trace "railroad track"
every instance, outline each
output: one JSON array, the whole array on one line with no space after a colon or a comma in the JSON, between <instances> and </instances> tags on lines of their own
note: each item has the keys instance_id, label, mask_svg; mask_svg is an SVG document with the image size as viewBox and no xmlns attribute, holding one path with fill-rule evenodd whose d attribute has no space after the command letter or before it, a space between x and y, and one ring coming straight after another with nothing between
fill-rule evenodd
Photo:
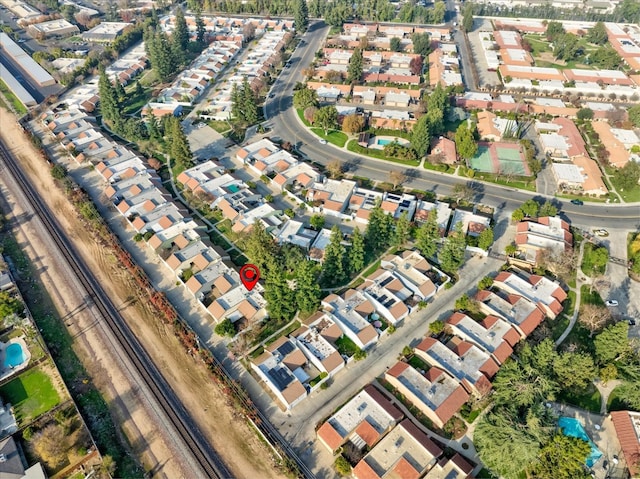
<instances>
[{"instance_id":1,"label":"railroad track","mask_svg":"<svg viewBox=\"0 0 640 479\"><path fill-rule=\"evenodd\" d=\"M161 409L195 459L203 474L202 479L233 479L234 477L199 429L178 398L140 343L133 335L130 329L91 271L80 258L45 203L41 199L4 144L0 141L0 158L28 200L55 243L100 313L127 358L141 377Z\"/></svg>"}]
</instances>

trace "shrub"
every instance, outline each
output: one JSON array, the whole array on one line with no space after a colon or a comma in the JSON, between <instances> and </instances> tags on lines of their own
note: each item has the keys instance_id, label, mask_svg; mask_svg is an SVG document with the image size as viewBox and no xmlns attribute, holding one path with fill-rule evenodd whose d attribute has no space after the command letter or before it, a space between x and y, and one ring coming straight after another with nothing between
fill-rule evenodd
<instances>
[{"instance_id":1,"label":"shrub","mask_svg":"<svg viewBox=\"0 0 640 479\"><path fill-rule=\"evenodd\" d=\"M236 330L234 325L229 318L225 318L224 320L217 325L214 330L217 335L223 336L232 337L236 335Z\"/></svg>"},{"instance_id":2,"label":"shrub","mask_svg":"<svg viewBox=\"0 0 640 479\"><path fill-rule=\"evenodd\" d=\"M348 461L341 455L336 458L334 465L335 470L342 476L347 476L351 475L352 468Z\"/></svg>"},{"instance_id":3,"label":"shrub","mask_svg":"<svg viewBox=\"0 0 640 479\"><path fill-rule=\"evenodd\" d=\"M61 180L66 177L67 173L67 171L65 167L61 165L55 165L51 170L51 174L54 179Z\"/></svg>"}]
</instances>

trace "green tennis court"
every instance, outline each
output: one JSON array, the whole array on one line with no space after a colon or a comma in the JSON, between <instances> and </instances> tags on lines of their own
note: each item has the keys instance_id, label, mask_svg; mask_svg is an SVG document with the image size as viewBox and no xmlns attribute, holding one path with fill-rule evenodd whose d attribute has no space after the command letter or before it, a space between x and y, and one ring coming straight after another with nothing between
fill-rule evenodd
<instances>
[{"instance_id":1,"label":"green tennis court","mask_svg":"<svg viewBox=\"0 0 640 479\"><path fill-rule=\"evenodd\" d=\"M489 149L489 147L485 146L479 145L476 153L474 157L469 160L469 167L475 170L483 172L493 172L493 163L491 155Z\"/></svg>"},{"instance_id":2,"label":"green tennis court","mask_svg":"<svg viewBox=\"0 0 640 479\"><path fill-rule=\"evenodd\" d=\"M477 171L498 174L508 174L522 176L530 176L531 174L522 151L520 145L513 143L480 142L475 156L469 160L468 166Z\"/></svg>"}]
</instances>

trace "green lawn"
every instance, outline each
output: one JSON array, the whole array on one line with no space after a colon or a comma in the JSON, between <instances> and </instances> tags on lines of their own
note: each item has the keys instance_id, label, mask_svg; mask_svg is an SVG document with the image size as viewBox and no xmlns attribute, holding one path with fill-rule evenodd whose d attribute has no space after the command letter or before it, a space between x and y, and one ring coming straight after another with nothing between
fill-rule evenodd
<instances>
[{"instance_id":1,"label":"green lawn","mask_svg":"<svg viewBox=\"0 0 640 479\"><path fill-rule=\"evenodd\" d=\"M594 385L590 384L586 390L578 392L572 391L564 391L558 394L558 401L572 405L589 411L595 413L599 413L600 409L601 399L600 393Z\"/></svg>"},{"instance_id":2,"label":"green lawn","mask_svg":"<svg viewBox=\"0 0 640 479\"><path fill-rule=\"evenodd\" d=\"M474 177L469 179L477 179L511 188L522 189L535 192L536 190L535 180L533 177L529 180L512 179L508 180L503 177L496 177L496 175L491 173L483 173L475 172ZM459 172L460 176L465 176L463 172L464 169L460 167Z\"/></svg>"},{"instance_id":3,"label":"green lawn","mask_svg":"<svg viewBox=\"0 0 640 479\"><path fill-rule=\"evenodd\" d=\"M581 285L581 304L591 304L599 306L603 306L604 302L600 295L597 291L590 291L590 285Z\"/></svg>"},{"instance_id":4,"label":"green lawn","mask_svg":"<svg viewBox=\"0 0 640 479\"><path fill-rule=\"evenodd\" d=\"M128 89L127 94L125 105L123 110L123 114L128 115L137 113L152 97L152 92L151 88L145 88L138 94L135 93L135 87Z\"/></svg>"},{"instance_id":5,"label":"green lawn","mask_svg":"<svg viewBox=\"0 0 640 479\"><path fill-rule=\"evenodd\" d=\"M615 169L610 167L606 168L606 173L610 175L610 181L613 186L625 202L640 202L640 185L636 185L631 189L625 189L624 188L622 192L618 181L616 181Z\"/></svg>"},{"instance_id":6,"label":"green lawn","mask_svg":"<svg viewBox=\"0 0 640 479\"><path fill-rule=\"evenodd\" d=\"M431 367L422 360L422 359L415 355L412 355L409 360L408 363L414 368L419 371L428 371Z\"/></svg>"},{"instance_id":7,"label":"green lawn","mask_svg":"<svg viewBox=\"0 0 640 479\"><path fill-rule=\"evenodd\" d=\"M0 388L0 396L5 401L12 404L16 412L16 417L19 423L24 424L30 422L51 409L60 403L60 398L48 375L39 369L34 368L21 375Z\"/></svg>"},{"instance_id":8,"label":"green lawn","mask_svg":"<svg viewBox=\"0 0 640 479\"><path fill-rule=\"evenodd\" d=\"M584 250L583 259L581 267L582 270L586 275L591 276L594 274L603 274L605 271L606 265L602 266L594 264L595 257L596 255L596 251L602 250L607 251L604 247L597 246L590 242L589 242L584 245ZM608 253L606 254L607 258L608 258Z\"/></svg>"},{"instance_id":9,"label":"green lawn","mask_svg":"<svg viewBox=\"0 0 640 479\"><path fill-rule=\"evenodd\" d=\"M231 129L230 125L227 121L209 120L206 123L212 128L218 132L219 133L225 133Z\"/></svg>"},{"instance_id":10,"label":"green lawn","mask_svg":"<svg viewBox=\"0 0 640 479\"><path fill-rule=\"evenodd\" d=\"M324 130L320 128L311 128L310 130L316 135L330 143L342 148L348 140L348 136L344 133L336 130L331 130L326 135Z\"/></svg>"},{"instance_id":11,"label":"green lawn","mask_svg":"<svg viewBox=\"0 0 640 479\"><path fill-rule=\"evenodd\" d=\"M353 356L358 349L359 349L357 345L350 339L347 336L343 335L335 341L335 346L339 353L345 355L349 357Z\"/></svg>"},{"instance_id":12,"label":"green lawn","mask_svg":"<svg viewBox=\"0 0 640 479\"><path fill-rule=\"evenodd\" d=\"M347 148L349 151L363 155L379 159L396 163L407 166L418 166L420 162L416 160L403 160L395 158L391 158L384 155L383 150L380 150L372 148L365 148L359 145L356 139L349 141Z\"/></svg>"},{"instance_id":13,"label":"green lawn","mask_svg":"<svg viewBox=\"0 0 640 479\"><path fill-rule=\"evenodd\" d=\"M15 96L4 82L0 78L0 91L11 104L18 114L23 115L27 113L27 109L19 99Z\"/></svg>"}]
</instances>

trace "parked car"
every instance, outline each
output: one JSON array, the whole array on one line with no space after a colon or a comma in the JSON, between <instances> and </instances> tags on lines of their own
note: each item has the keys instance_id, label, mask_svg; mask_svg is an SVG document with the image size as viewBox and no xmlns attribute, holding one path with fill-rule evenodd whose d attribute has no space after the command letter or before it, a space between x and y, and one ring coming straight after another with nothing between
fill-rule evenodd
<instances>
[{"instance_id":1,"label":"parked car","mask_svg":"<svg viewBox=\"0 0 640 479\"><path fill-rule=\"evenodd\" d=\"M321 144L326 145L327 143L328 142L324 139L320 139L319 142Z\"/></svg>"},{"instance_id":2,"label":"parked car","mask_svg":"<svg viewBox=\"0 0 640 479\"><path fill-rule=\"evenodd\" d=\"M605 305L609 307L614 307L619 305L617 304L619 304L617 300L607 300L606 302L605 300Z\"/></svg>"},{"instance_id":3,"label":"parked car","mask_svg":"<svg viewBox=\"0 0 640 479\"><path fill-rule=\"evenodd\" d=\"M603 229L598 229L593 232L598 236L602 237L606 237L609 236L609 232L607 230Z\"/></svg>"},{"instance_id":4,"label":"parked car","mask_svg":"<svg viewBox=\"0 0 640 479\"><path fill-rule=\"evenodd\" d=\"M636 320L632 318L628 320L628 324L631 326L635 326L636 324Z\"/></svg>"},{"instance_id":5,"label":"parked car","mask_svg":"<svg viewBox=\"0 0 640 479\"><path fill-rule=\"evenodd\" d=\"M585 203L581 200L577 199L574 199L570 201L572 204L577 205L582 205Z\"/></svg>"}]
</instances>

